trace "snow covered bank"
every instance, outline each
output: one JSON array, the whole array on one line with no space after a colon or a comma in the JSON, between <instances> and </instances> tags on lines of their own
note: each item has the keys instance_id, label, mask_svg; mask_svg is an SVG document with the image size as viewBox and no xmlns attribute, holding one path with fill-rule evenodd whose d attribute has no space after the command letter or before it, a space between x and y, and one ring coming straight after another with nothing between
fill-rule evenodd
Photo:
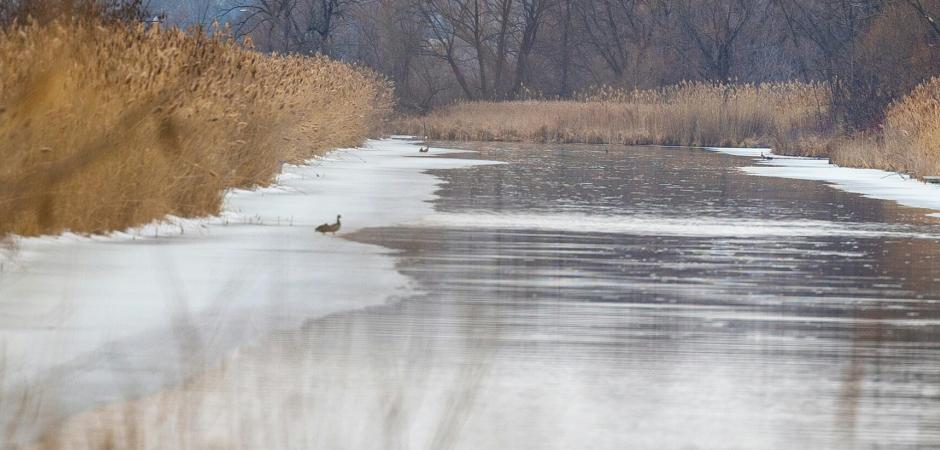
<instances>
[{"instance_id":1,"label":"snow covered bank","mask_svg":"<svg viewBox=\"0 0 940 450\"><path fill-rule=\"evenodd\" d=\"M828 160L792 157L774 155L772 160L760 159L761 154L770 155L772 150L765 148L753 148L755 149L707 147L707 150L733 155L758 158L759 165L741 168L745 172L753 175L819 181L827 182L835 188L873 198L894 201L905 206L929 209L940 211L940 186L925 183L894 172L872 169L847 168L830 164ZM930 216L940 217L940 213L934 213Z\"/></svg>"},{"instance_id":2,"label":"snow covered bank","mask_svg":"<svg viewBox=\"0 0 940 450\"><path fill-rule=\"evenodd\" d=\"M448 152L434 148L428 157L420 156L414 143L400 140L370 141L365 148L336 151L305 166L285 166L276 186L267 189L232 192L226 199L226 212L222 217L199 220L174 220L104 237L63 236L15 240L15 251L6 250L0 277L0 423L16 442L30 439L61 418L96 405L137 396L180 381L210 366L237 347L264 335L300 326L305 321L337 312L383 303L410 290L409 280L394 270L395 258L382 248L315 233L313 227L343 214L343 227L338 235L366 227L390 225L415 220L431 212L430 200L438 180L423 170L466 167L489 162L434 157Z\"/></svg>"}]
</instances>

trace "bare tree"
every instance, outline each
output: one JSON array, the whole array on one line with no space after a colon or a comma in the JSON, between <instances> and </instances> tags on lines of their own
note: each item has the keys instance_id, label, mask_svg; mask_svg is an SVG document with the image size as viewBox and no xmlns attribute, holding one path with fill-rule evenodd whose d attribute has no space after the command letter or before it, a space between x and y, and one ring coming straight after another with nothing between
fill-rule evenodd
<instances>
[{"instance_id":1,"label":"bare tree","mask_svg":"<svg viewBox=\"0 0 940 450\"><path fill-rule=\"evenodd\" d=\"M653 12L654 4L649 0L581 0L577 6L582 24L584 39L603 60L618 82L624 81L630 68L638 68L643 62L643 56L651 44L654 29Z\"/></svg>"},{"instance_id":2,"label":"bare tree","mask_svg":"<svg viewBox=\"0 0 940 450\"><path fill-rule=\"evenodd\" d=\"M458 12L462 12L462 9L452 10L446 1L434 0L426 0L421 3L420 10L428 24L431 36L425 43L425 51L445 61L451 69L456 81L468 99L477 99L476 90L471 88L464 71L464 64L461 57L462 50L458 47L458 27L453 24Z\"/></svg>"},{"instance_id":3,"label":"bare tree","mask_svg":"<svg viewBox=\"0 0 940 450\"><path fill-rule=\"evenodd\" d=\"M423 0L420 5L423 16L428 24L432 37L427 47L432 53L449 64L457 82L469 98L491 99L513 97L519 93L528 76L529 59L536 45L538 35L551 0Z\"/></svg>"},{"instance_id":4,"label":"bare tree","mask_svg":"<svg viewBox=\"0 0 940 450\"><path fill-rule=\"evenodd\" d=\"M865 68L856 64L856 44L883 6L882 0L861 0L850 2L827 0L773 0L787 25L791 39L798 45L808 44L812 47L799 52L801 69L810 78L826 80L831 85L833 106L830 110L834 122L848 124L853 127L864 127L875 121L886 101L878 98L877 88L863 72Z\"/></svg>"},{"instance_id":5,"label":"bare tree","mask_svg":"<svg viewBox=\"0 0 940 450\"><path fill-rule=\"evenodd\" d=\"M516 69L515 80L511 91L510 96L516 97L527 80L529 58L534 48L539 29L542 25L544 15L550 4L549 0L520 0L522 8L521 20L522 24L521 31L521 39L516 60Z\"/></svg>"},{"instance_id":6,"label":"bare tree","mask_svg":"<svg viewBox=\"0 0 940 450\"><path fill-rule=\"evenodd\" d=\"M913 8L929 27L933 33L934 37L940 39L940 25L935 18L933 13L927 8L921 0L906 0L907 3Z\"/></svg>"},{"instance_id":7,"label":"bare tree","mask_svg":"<svg viewBox=\"0 0 940 450\"><path fill-rule=\"evenodd\" d=\"M318 53L330 54L332 47L332 37L342 19L355 0L248 0L236 4L222 11L221 18L237 12L234 29L235 36L239 38L249 36L265 51L293 52L309 54Z\"/></svg>"},{"instance_id":8,"label":"bare tree","mask_svg":"<svg viewBox=\"0 0 940 450\"><path fill-rule=\"evenodd\" d=\"M726 80L730 77L736 46L744 28L748 25L754 14L758 2L754 0L678 0L673 3L675 16L684 35L692 44L693 51L698 54L700 63L700 75L711 80Z\"/></svg>"},{"instance_id":9,"label":"bare tree","mask_svg":"<svg viewBox=\"0 0 940 450\"><path fill-rule=\"evenodd\" d=\"M572 52L572 4L574 0L562 0L560 10L561 35L560 50L560 80L559 84L558 95L562 97L567 97L570 93L571 60Z\"/></svg>"}]
</instances>

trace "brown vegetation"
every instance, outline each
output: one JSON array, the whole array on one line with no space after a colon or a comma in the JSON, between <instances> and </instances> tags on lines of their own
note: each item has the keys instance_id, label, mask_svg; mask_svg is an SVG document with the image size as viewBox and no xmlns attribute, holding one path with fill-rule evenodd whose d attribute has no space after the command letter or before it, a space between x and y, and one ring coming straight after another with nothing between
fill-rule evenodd
<instances>
[{"instance_id":1,"label":"brown vegetation","mask_svg":"<svg viewBox=\"0 0 940 450\"><path fill-rule=\"evenodd\" d=\"M809 142L829 132L827 90L823 84L785 83L753 85L740 85L705 83L684 83L676 86L659 90L631 91L604 89L578 100L538 100L503 102L465 102L442 108L425 117L411 117L400 120L395 127L401 132L448 140L483 140L545 142L736 146L749 145L774 145L795 140Z\"/></svg>"},{"instance_id":2,"label":"brown vegetation","mask_svg":"<svg viewBox=\"0 0 940 450\"><path fill-rule=\"evenodd\" d=\"M62 232L103 232L143 223L168 215L197 216L218 213L225 189L269 184L283 162L297 162L332 148L357 145L376 128L391 105L389 84L369 71L319 57L263 55L243 47L219 33L211 37L198 30L192 32L64 19L52 22L10 26L0 32L0 210L0 234L33 235Z\"/></svg>"},{"instance_id":3,"label":"brown vegetation","mask_svg":"<svg viewBox=\"0 0 940 450\"><path fill-rule=\"evenodd\" d=\"M442 108L425 117L411 116L400 119L393 125L399 132L446 140L515 141L559 143L596 143L713 146L770 146L779 154L828 157L836 164L849 167L875 168L905 173L919 177L940 174L940 76L916 87L911 94L889 105L882 132L862 132L846 135L832 124L828 87L823 84L785 83L754 85L734 85L699 83L686 83L660 90L627 92L619 90L603 89L580 100L536 100L501 102L465 102Z\"/></svg>"},{"instance_id":4,"label":"brown vegetation","mask_svg":"<svg viewBox=\"0 0 940 450\"><path fill-rule=\"evenodd\" d=\"M940 175L940 76L916 87L911 94L890 106L887 111L882 134L862 134L849 138L837 139L830 146L831 159L837 164L849 166L885 169L910 174L917 177Z\"/></svg>"},{"instance_id":5,"label":"brown vegetation","mask_svg":"<svg viewBox=\"0 0 940 450\"><path fill-rule=\"evenodd\" d=\"M940 78L935 78L920 85L909 95L890 107L887 112L884 128L884 142L889 156L897 160L896 164L899 170L912 173L919 176L940 174Z\"/></svg>"}]
</instances>

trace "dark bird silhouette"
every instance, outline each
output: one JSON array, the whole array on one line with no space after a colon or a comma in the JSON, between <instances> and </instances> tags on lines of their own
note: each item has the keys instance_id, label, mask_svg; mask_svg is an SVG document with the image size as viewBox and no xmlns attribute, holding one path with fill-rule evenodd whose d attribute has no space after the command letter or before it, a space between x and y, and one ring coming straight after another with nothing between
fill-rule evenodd
<instances>
[{"instance_id":1,"label":"dark bird silhouette","mask_svg":"<svg viewBox=\"0 0 940 450\"><path fill-rule=\"evenodd\" d=\"M328 232L335 234L340 228L341 226L340 218L341 220L341 215L337 215L336 222L332 224L326 223L320 225L314 230L324 234Z\"/></svg>"}]
</instances>

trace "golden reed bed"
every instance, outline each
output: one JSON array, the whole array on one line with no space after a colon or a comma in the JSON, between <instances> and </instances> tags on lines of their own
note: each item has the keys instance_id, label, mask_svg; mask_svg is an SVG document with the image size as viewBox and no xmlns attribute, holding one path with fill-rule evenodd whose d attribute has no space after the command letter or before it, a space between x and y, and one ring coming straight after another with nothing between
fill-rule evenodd
<instances>
[{"instance_id":1,"label":"golden reed bed","mask_svg":"<svg viewBox=\"0 0 940 450\"><path fill-rule=\"evenodd\" d=\"M225 189L269 184L284 161L296 162L333 148L357 145L380 126L392 104L390 84L368 70L317 57L263 55L227 39L224 32L211 36L199 31L162 30L156 27L108 25L97 21L70 20L45 24L19 25L0 31L0 210L0 234L32 235L64 232L103 232L141 224L170 214L193 217L218 213Z\"/></svg>"},{"instance_id":2,"label":"golden reed bed","mask_svg":"<svg viewBox=\"0 0 940 450\"><path fill-rule=\"evenodd\" d=\"M659 90L627 91L607 88L599 90L577 100L536 100L501 102L474 102L460 103L438 110L426 117L404 118L396 124L398 131L413 134L427 134L436 139L463 140L490 140L577 143L655 144L672 145L766 145L780 139L819 133L826 125L828 94L824 86L816 84L794 83L743 85L700 83L685 83Z\"/></svg>"},{"instance_id":3,"label":"golden reed bed","mask_svg":"<svg viewBox=\"0 0 940 450\"><path fill-rule=\"evenodd\" d=\"M880 169L909 174L915 177L934 176L940 175L940 77L936 77L918 86L907 96L896 101L887 108L884 122L880 129L844 136L837 134L831 136L825 146L825 152L833 162L843 166Z\"/></svg>"},{"instance_id":4,"label":"golden reed bed","mask_svg":"<svg viewBox=\"0 0 940 450\"><path fill-rule=\"evenodd\" d=\"M830 94L826 84L797 82L756 84L686 83L657 90L631 91L603 88L575 100L535 100L496 102L464 102L442 108L425 117L405 117L396 121L394 127L400 132L447 140L515 141L558 143L596 143L713 146L771 146L776 153L809 156L828 156L834 163L845 166L875 168L908 173L917 176L940 175L940 81L940 76L921 85L908 96L889 106L882 129L845 136L829 114Z\"/></svg>"}]
</instances>

